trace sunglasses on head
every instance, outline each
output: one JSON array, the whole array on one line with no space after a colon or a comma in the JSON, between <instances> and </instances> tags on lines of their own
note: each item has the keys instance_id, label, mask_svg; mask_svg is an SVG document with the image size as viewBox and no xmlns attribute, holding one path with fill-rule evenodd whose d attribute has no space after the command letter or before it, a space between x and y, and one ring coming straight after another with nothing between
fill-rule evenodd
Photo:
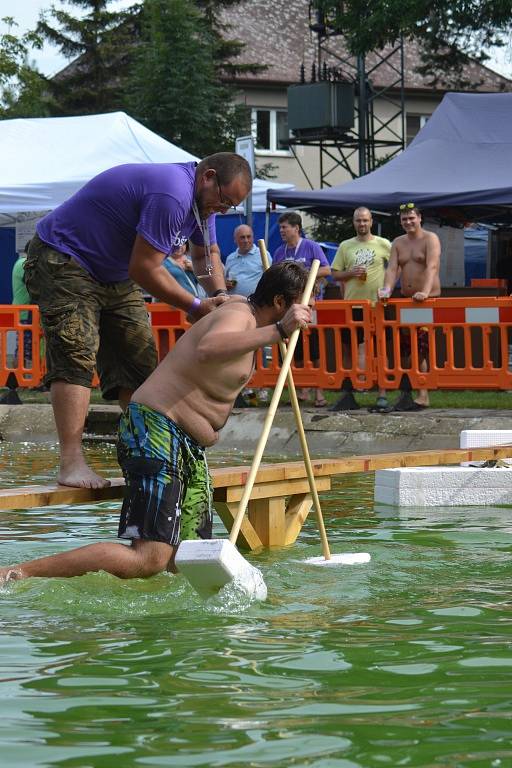
<instances>
[{"instance_id":1,"label":"sunglasses on head","mask_svg":"<svg viewBox=\"0 0 512 768\"><path fill-rule=\"evenodd\" d=\"M408 203L404 203L399 206L399 210L402 211L413 209L416 207L414 202L409 202Z\"/></svg>"}]
</instances>

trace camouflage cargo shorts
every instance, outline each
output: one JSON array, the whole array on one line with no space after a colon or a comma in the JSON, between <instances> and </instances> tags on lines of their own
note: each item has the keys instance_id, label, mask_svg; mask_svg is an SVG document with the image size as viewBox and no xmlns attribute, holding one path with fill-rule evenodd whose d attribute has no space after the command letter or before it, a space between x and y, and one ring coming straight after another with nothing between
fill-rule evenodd
<instances>
[{"instance_id":1,"label":"camouflage cargo shorts","mask_svg":"<svg viewBox=\"0 0 512 768\"><path fill-rule=\"evenodd\" d=\"M98 373L103 396L107 399L116 399L120 389L134 390L141 385L157 365L156 349L145 303L140 290L131 280L114 283L99 283L71 257L53 249L36 236L32 239L25 265L25 281L33 303L39 305L41 319L46 341L46 385L58 380L90 388L95 368Z\"/></svg>"}]
</instances>

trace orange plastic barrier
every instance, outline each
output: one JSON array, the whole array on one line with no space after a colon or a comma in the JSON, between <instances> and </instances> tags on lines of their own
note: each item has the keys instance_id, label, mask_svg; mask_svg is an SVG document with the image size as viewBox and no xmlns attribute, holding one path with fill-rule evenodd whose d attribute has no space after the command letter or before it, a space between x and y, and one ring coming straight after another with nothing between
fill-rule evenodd
<instances>
[{"instance_id":1,"label":"orange plastic barrier","mask_svg":"<svg viewBox=\"0 0 512 768\"><path fill-rule=\"evenodd\" d=\"M349 378L355 389L368 389L377 384L389 390L399 388L402 376L407 373L414 388L441 389L512 389L512 299L508 297L435 298L419 304L409 299L388 300L387 304L331 300L316 302L316 324L302 334L292 367L297 387L317 386L327 389L337 389ZM37 306L0 306L0 386L6 386L8 376L13 371L20 387L34 387L40 385L44 367L42 337ZM160 361L189 326L185 313L163 304L147 304ZM270 387L274 385L280 370L279 348L275 345L256 352L256 368L249 385L256 387Z\"/></svg>"},{"instance_id":2,"label":"orange plastic barrier","mask_svg":"<svg viewBox=\"0 0 512 768\"><path fill-rule=\"evenodd\" d=\"M183 333L191 326L186 319L186 313L180 310L174 308L164 303L153 303L147 305L154 338L157 346L158 360L161 361Z\"/></svg>"},{"instance_id":3,"label":"orange plastic barrier","mask_svg":"<svg viewBox=\"0 0 512 768\"><path fill-rule=\"evenodd\" d=\"M5 387L10 374L14 374L20 387L37 387L41 382L41 343L42 333L40 327L38 307L27 305L0 305L0 387Z\"/></svg>"},{"instance_id":4,"label":"orange plastic barrier","mask_svg":"<svg viewBox=\"0 0 512 768\"><path fill-rule=\"evenodd\" d=\"M397 389L403 374L408 374L413 388L440 389L485 389L512 390L512 374L509 364L509 347L512 353L512 300L508 297L458 298L437 298L420 303L405 299L393 300L375 307L375 331L377 343L377 375L379 386L389 389Z\"/></svg>"},{"instance_id":5,"label":"orange plastic barrier","mask_svg":"<svg viewBox=\"0 0 512 768\"><path fill-rule=\"evenodd\" d=\"M472 278L470 284L471 288L507 288L508 282L505 278Z\"/></svg>"},{"instance_id":6,"label":"orange plastic barrier","mask_svg":"<svg viewBox=\"0 0 512 768\"><path fill-rule=\"evenodd\" d=\"M338 389L346 378L350 379L355 388L364 389L372 387L376 382L376 368L374 364L374 323L372 305L369 301L353 302L338 300L320 301L315 304L316 323L301 334L292 369L295 383L299 387L321 387L327 389ZM279 352L278 345L273 345L271 356L269 350L266 354L261 350L257 351L255 372L249 383L252 387L269 387L274 385L280 370ZM364 365L360 363L359 354L360 343L365 347Z\"/></svg>"}]
</instances>

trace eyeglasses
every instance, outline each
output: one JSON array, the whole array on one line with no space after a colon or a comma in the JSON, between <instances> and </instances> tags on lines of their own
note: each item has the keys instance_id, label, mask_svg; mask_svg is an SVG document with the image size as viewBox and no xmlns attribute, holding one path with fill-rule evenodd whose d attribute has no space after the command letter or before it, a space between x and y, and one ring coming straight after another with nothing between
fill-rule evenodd
<instances>
[{"instance_id":1,"label":"eyeglasses","mask_svg":"<svg viewBox=\"0 0 512 768\"><path fill-rule=\"evenodd\" d=\"M414 209L416 206L414 202L410 202L399 205L399 209L400 211L404 211L409 209Z\"/></svg>"},{"instance_id":2,"label":"eyeglasses","mask_svg":"<svg viewBox=\"0 0 512 768\"><path fill-rule=\"evenodd\" d=\"M217 172L215 172L215 176L218 188L219 203L222 208L227 211L231 208L236 209L236 204L232 202L229 198L225 197L222 191L220 181Z\"/></svg>"}]
</instances>

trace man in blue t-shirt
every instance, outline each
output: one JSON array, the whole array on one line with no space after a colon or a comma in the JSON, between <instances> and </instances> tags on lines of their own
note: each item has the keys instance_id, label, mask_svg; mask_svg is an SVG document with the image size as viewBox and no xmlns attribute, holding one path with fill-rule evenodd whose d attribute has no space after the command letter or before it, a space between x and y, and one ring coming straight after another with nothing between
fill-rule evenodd
<instances>
[{"instance_id":1,"label":"man in blue t-shirt","mask_svg":"<svg viewBox=\"0 0 512 768\"><path fill-rule=\"evenodd\" d=\"M118 398L122 406L126 406L131 396L157 365L156 349L140 287L153 296L183 310L196 319L207 314L226 299L227 294L215 236L214 213L224 213L244 200L253 185L248 163L235 153L217 153L196 163L122 165L100 173L38 224L25 266L26 283L33 303L38 303L46 339L47 384L50 388L60 447L59 484L97 488L109 484L87 466L80 446L89 403L91 381L97 367L103 396L107 399ZM183 289L162 265L167 254L189 239L194 271L211 298L199 299Z\"/></svg>"}]
</instances>

